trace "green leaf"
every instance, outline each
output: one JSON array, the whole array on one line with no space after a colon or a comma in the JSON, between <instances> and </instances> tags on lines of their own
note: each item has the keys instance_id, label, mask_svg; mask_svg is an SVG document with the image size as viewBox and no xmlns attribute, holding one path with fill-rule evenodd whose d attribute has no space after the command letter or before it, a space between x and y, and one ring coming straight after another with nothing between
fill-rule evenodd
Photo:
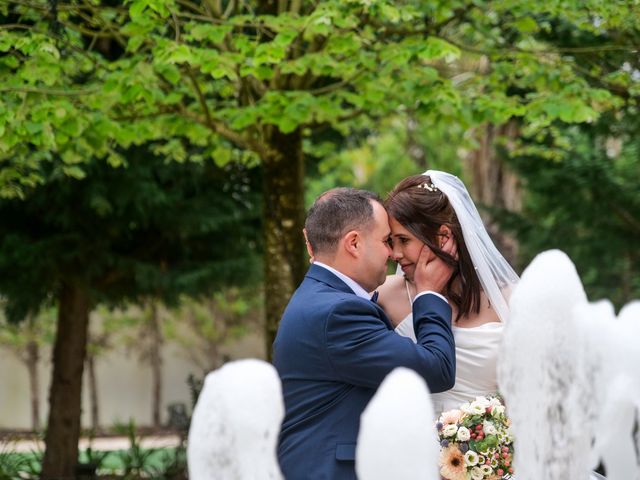
<instances>
[{"instance_id":1,"label":"green leaf","mask_svg":"<svg viewBox=\"0 0 640 480\"><path fill-rule=\"evenodd\" d=\"M298 35L298 31L294 29L288 29L279 32L276 36L272 42L273 44L278 46L284 48L288 47Z\"/></svg>"},{"instance_id":2,"label":"green leaf","mask_svg":"<svg viewBox=\"0 0 640 480\"><path fill-rule=\"evenodd\" d=\"M127 51L133 53L137 52L142 44L144 43L145 39L143 36L134 36L129 38L127 45Z\"/></svg>"},{"instance_id":3,"label":"green leaf","mask_svg":"<svg viewBox=\"0 0 640 480\"><path fill-rule=\"evenodd\" d=\"M63 173L68 176L76 179L80 180L86 177L86 174L82 168L76 165L72 165L74 166L63 166L62 169Z\"/></svg>"},{"instance_id":4,"label":"green leaf","mask_svg":"<svg viewBox=\"0 0 640 480\"><path fill-rule=\"evenodd\" d=\"M528 16L526 17L519 18L512 23L520 32L527 34L535 33L539 31L539 27L536 21Z\"/></svg>"},{"instance_id":5,"label":"green leaf","mask_svg":"<svg viewBox=\"0 0 640 480\"><path fill-rule=\"evenodd\" d=\"M232 159L232 150L226 147L218 146L211 153L211 157L215 162L218 166L223 166L229 163Z\"/></svg>"},{"instance_id":6,"label":"green leaf","mask_svg":"<svg viewBox=\"0 0 640 480\"><path fill-rule=\"evenodd\" d=\"M485 444L490 448L496 447L499 443L498 438L496 435L487 435L484 440Z\"/></svg>"},{"instance_id":7,"label":"green leaf","mask_svg":"<svg viewBox=\"0 0 640 480\"><path fill-rule=\"evenodd\" d=\"M181 76L179 69L175 65L171 64L158 64L154 66L159 74L173 85L175 86L180 82Z\"/></svg>"},{"instance_id":8,"label":"green leaf","mask_svg":"<svg viewBox=\"0 0 640 480\"><path fill-rule=\"evenodd\" d=\"M245 128L254 123L257 118L257 111L252 108L244 108L234 113L232 119L230 123L231 128L235 130L241 130Z\"/></svg>"},{"instance_id":9,"label":"green leaf","mask_svg":"<svg viewBox=\"0 0 640 480\"><path fill-rule=\"evenodd\" d=\"M221 44L225 38L232 30L232 26L228 25L213 25L204 23L200 23L192 27L189 31L189 35L185 35L187 39L191 39L199 41L203 40L207 40L214 44Z\"/></svg>"},{"instance_id":10,"label":"green leaf","mask_svg":"<svg viewBox=\"0 0 640 480\"><path fill-rule=\"evenodd\" d=\"M188 45L184 44L172 44L170 48L167 51L166 62L176 64L182 63L186 63L191 64L194 60L194 55L192 51Z\"/></svg>"},{"instance_id":11,"label":"green leaf","mask_svg":"<svg viewBox=\"0 0 640 480\"><path fill-rule=\"evenodd\" d=\"M286 134L295 131L299 124L293 119L286 116L278 119L277 123L278 127L281 132Z\"/></svg>"},{"instance_id":12,"label":"green leaf","mask_svg":"<svg viewBox=\"0 0 640 480\"><path fill-rule=\"evenodd\" d=\"M397 23L401 17L400 10L394 6L390 4L383 4L381 7L381 14L383 19L388 21L392 23Z\"/></svg>"},{"instance_id":13,"label":"green leaf","mask_svg":"<svg viewBox=\"0 0 640 480\"><path fill-rule=\"evenodd\" d=\"M65 151L60 155L65 164L70 165L75 165L83 163L84 159L82 155L81 155L76 151L70 149Z\"/></svg>"},{"instance_id":14,"label":"green leaf","mask_svg":"<svg viewBox=\"0 0 640 480\"><path fill-rule=\"evenodd\" d=\"M426 61L444 58L448 63L460 57L460 52L459 48L442 39L435 37L429 37L419 54L419 58Z\"/></svg>"}]
</instances>

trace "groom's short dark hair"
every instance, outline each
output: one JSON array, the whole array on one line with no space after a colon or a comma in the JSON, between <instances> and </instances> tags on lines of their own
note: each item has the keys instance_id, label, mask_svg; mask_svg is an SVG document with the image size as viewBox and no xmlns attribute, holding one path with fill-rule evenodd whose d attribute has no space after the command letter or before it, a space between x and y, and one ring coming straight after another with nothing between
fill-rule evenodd
<instances>
[{"instance_id":1,"label":"groom's short dark hair","mask_svg":"<svg viewBox=\"0 0 640 480\"><path fill-rule=\"evenodd\" d=\"M373 221L374 215L372 201L382 202L380 197L374 193L369 191L351 188L340 187L327 191L319 196L309 210L305 224L307 239L315 255L335 253L340 238L349 231L366 227Z\"/></svg>"}]
</instances>

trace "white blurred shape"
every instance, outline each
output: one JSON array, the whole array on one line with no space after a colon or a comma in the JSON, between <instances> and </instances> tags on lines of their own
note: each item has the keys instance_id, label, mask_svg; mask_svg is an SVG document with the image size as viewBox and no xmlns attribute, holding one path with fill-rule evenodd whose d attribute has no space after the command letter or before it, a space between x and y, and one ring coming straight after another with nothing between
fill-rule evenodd
<instances>
[{"instance_id":1,"label":"white blurred shape","mask_svg":"<svg viewBox=\"0 0 640 480\"><path fill-rule=\"evenodd\" d=\"M439 446L434 421L435 417L427 386L423 379L413 371L405 368L396 368L385 379L361 416L361 422L356 451L356 472L359 480L439 480L438 466Z\"/></svg>"},{"instance_id":2,"label":"white blurred shape","mask_svg":"<svg viewBox=\"0 0 640 480\"><path fill-rule=\"evenodd\" d=\"M579 480L589 478L590 440L588 422L593 421L596 405L591 405L595 387L588 377L588 356L584 355L582 335L578 333L572 313L576 306L586 304L587 300L581 281L571 260L562 251L552 250L538 255L525 270L510 300L510 320L505 326L503 349L498 368L500 391L504 396L515 439L514 467L518 480Z\"/></svg>"},{"instance_id":3,"label":"white blurred shape","mask_svg":"<svg viewBox=\"0 0 640 480\"><path fill-rule=\"evenodd\" d=\"M219 369L208 374L193 413L189 434L187 452L189 475L190 480L279 480L283 479L277 460L277 441L284 413L281 383L273 366L261 360L249 359L229 362Z\"/></svg>"},{"instance_id":4,"label":"white blurred shape","mask_svg":"<svg viewBox=\"0 0 640 480\"><path fill-rule=\"evenodd\" d=\"M640 338L640 302L636 301L624 306L616 320L611 304L608 311L598 310L596 303L576 310L576 314L583 317L591 327L589 349L592 353L603 365L602 377L595 379L600 388L600 397L593 400L599 405L597 423L594 433L595 440L593 459L602 459L609 480L640 480L640 461L638 457L638 439L633 437L634 426L640 406L640 348L637 343Z\"/></svg>"}]
</instances>

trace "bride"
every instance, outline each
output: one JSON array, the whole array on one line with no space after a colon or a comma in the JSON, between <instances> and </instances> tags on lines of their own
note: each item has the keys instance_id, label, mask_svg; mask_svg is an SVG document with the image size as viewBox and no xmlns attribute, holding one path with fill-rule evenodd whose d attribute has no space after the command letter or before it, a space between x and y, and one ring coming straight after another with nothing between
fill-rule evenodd
<instances>
[{"instance_id":1,"label":"bride","mask_svg":"<svg viewBox=\"0 0 640 480\"><path fill-rule=\"evenodd\" d=\"M464 185L458 178L445 172L429 170L422 175L411 176L400 182L390 194L385 203L389 216L393 257L398 264L398 274L389 276L379 290L378 302L386 312L399 334L415 339L411 305L416 292L413 277L416 262L423 245L454 267L454 273L444 292L453 310L453 331L456 344L456 379L454 387L448 391L432 395L435 413L457 408L464 402L474 400L476 396L495 394L498 390L496 368L504 324L509 320L508 295L519 279L517 275L492 242ZM453 257L441 249L450 236L457 242L457 255Z\"/></svg>"}]
</instances>

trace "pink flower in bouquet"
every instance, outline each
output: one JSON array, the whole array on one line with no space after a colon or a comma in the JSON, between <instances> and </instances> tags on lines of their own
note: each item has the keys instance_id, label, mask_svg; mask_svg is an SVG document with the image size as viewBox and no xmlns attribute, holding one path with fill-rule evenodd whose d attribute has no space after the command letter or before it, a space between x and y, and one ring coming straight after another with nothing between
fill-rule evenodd
<instances>
[{"instance_id":1,"label":"pink flower in bouquet","mask_svg":"<svg viewBox=\"0 0 640 480\"><path fill-rule=\"evenodd\" d=\"M464 456L456 445L442 449L440 462L441 464L441 468L440 472L443 477L449 480L466 480L466 470Z\"/></svg>"},{"instance_id":2,"label":"pink flower in bouquet","mask_svg":"<svg viewBox=\"0 0 640 480\"><path fill-rule=\"evenodd\" d=\"M440 418L440 422L444 425L451 424L455 424L459 422L462 416L463 412L458 409L453 409L455 410L450 410L442 413Z\"/></svg>"}]
</instances>

